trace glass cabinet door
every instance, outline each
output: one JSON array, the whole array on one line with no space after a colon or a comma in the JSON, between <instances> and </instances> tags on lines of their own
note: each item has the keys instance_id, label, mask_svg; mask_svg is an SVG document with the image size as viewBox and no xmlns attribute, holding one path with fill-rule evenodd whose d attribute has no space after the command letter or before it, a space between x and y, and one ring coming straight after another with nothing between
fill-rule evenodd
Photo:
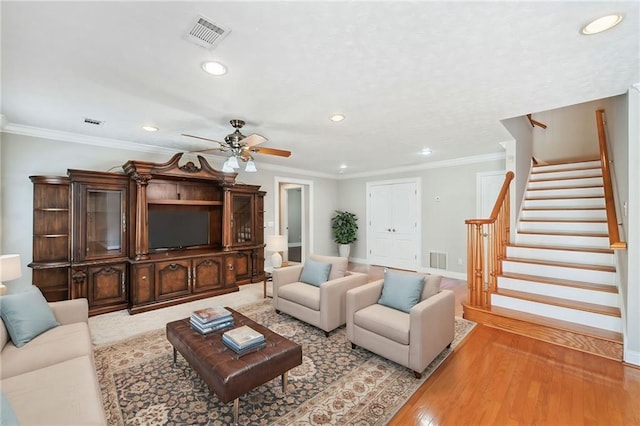
<instances>
[{"instance_id":1,"label":"glass cabinet door","mask_svg":"<svg viewBox=\"0 0 640 426\"><path fill-rule=\"evenodd\" d=\"M233 244L248 244L253 243L254 239L253 219L253 204L251 195L233 195L232 200L233 213L232 220L232 236Z\"/></svg>"},{"instance_id":2,"label":"glass cabinet door","mask_svg":"<svg viewBox=\"0 0 640 426\"><path fill-rule=\"evenodd\" d=\"M86 224L85 247L85 258L92 258L124 254L125 211L125 190L86 189Z\"/></svg>"}]
</instances>

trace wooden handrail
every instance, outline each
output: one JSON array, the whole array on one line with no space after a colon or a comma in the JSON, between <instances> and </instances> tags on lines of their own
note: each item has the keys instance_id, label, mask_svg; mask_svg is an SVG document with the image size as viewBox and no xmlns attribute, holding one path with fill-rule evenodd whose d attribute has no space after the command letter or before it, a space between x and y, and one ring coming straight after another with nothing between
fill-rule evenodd
<instances>
[{"instance_id":1,"label":"wooden handrail","mask_svg":"<svg viewBox=\"0 0 640 426\"><path fill-rule=\"evenodd\" d=\"M623 249L627 247L626 243L620 240L613 190L607 145L604 118L604 109L600 109L596 111L596 117L602 172L603 178L605 202L610 248L614 250Z\"/></svg>"},{"instance_id":2,"label":"wooden handrail","mask_svg":"<svg viewBox=\"0 0 640 426\"><path fill-rule=\"evenodd\" d=\"M502 273L501 261L506 257L506 247L509 243L510 237L510 205L509 186L514 177L514 173L510 171L505 174L505 179L489 219L469 219L464 221L467 226L467 264L468 302L471 306L480 307L489 307L491 303L491 294L497 291L497 276ZM487 253L485 257L485 236L487 240Z\"/></svg>"}]
</instances>

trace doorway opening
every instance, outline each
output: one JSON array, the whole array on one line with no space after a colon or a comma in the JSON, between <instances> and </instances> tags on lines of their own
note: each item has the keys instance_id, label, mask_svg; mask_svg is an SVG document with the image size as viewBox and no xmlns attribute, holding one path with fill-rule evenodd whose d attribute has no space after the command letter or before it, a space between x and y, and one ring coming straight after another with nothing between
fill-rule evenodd
<instances>
[{"instance_id":1,"label":"doorway opening","mask_svg":"<svg viewBox=\"0 0 640 426\"><path fill-rule=\"evenodd\" d=\"M274 188L277 188L274 199L275 207L275 234L284 235L287 242L287 249L283 255L283 261L301 263L313 249L313 181L280 177L276 177Z\"/></svg>"}]
</instances>

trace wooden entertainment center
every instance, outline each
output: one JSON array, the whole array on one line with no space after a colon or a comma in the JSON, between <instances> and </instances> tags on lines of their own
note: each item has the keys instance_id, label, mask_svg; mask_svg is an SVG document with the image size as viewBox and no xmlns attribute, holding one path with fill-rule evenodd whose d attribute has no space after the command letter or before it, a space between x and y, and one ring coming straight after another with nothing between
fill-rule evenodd
<instances>
[{"instance_id":1,"label":"wooden entertainment center","mask_svg":"<svg viewBox=\"0 0 640 426\"><path fill-rule=\"evenodd\" d=\"M198 156L199 166L190 161L180 167L181 152L164 164L130 160L122 166L125 174L68 169L68 177L46 176L30 176L34 186L33 225L33 284L38 286L49 301L87 297L91 315L127 308L131 314L239 290L238 284L263 281L264 275L264 192L257 186L236 183L237 173L223 173L212 168L202 156Z\"/></svg>"}]
</instances>

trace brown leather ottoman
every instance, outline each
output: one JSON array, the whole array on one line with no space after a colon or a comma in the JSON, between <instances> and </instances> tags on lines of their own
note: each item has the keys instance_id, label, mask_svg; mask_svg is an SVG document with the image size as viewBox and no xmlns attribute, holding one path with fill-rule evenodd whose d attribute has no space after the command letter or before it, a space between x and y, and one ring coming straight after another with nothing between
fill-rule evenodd
<instances>
[{"instance_id":1,"label":"brown leather ottoman","mask_svg":"<svg viewBox=\"0 0 640 426\"><path fill-rule=\"evenodd\" d=\"M300 346L237 312L227 307L232 312L235 327L247 325L265 336L266 345L263 349L240 356L224 345L222 341L222 335L227 329L205 335L199 333L190 327L189 318L171 322L166 325L167 338L173 346L174 364L178 351L223 403L234 401L234 423L237 423L240 396L280 375L282 376L283 391L286 392L287 380L287 372L302 363L302 350Z\"/></svg>"}]
</instances>

